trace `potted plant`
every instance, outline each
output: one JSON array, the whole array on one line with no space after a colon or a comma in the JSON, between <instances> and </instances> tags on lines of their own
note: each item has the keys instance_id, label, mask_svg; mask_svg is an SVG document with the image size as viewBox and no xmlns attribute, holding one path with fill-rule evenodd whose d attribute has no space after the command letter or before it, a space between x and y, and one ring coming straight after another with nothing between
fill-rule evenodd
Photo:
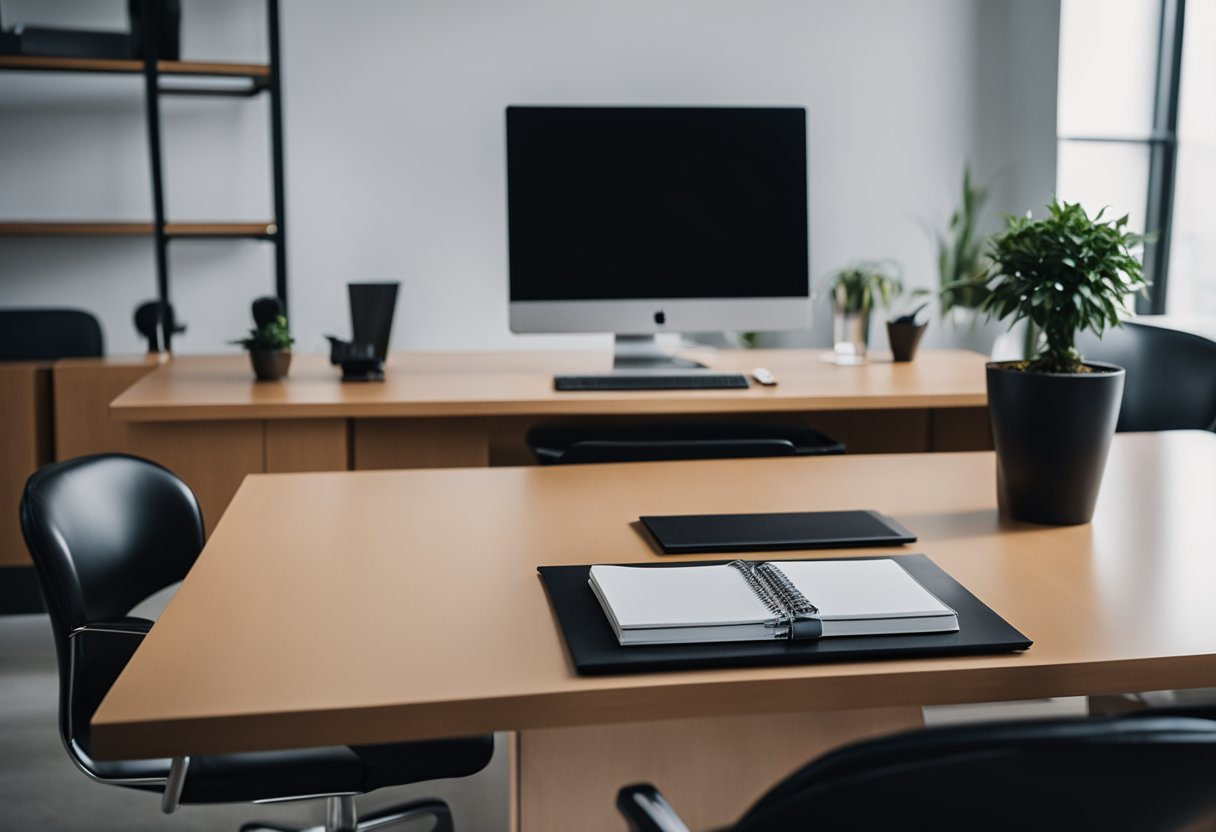
<instances>
[{"instance_id":1,"label":"potted plant","mask_svg":"<svg viewBox=\"0 0 1216 832\"><path fill-rule=\"evenodd\" d=\"M833 331L835 358L837 364L852 365L864 363L867 349L871 311L878 302L889 307L891 299L902 292L902 282L898 274L898 266L892 261L865 261L854 264L835 273L828 278L826 289L831 295L833 306Z\"/></svg>"},{"instance_id":2,"label":"potted plant","mask_svg":"<svg viewBox=\"0 0 1216 832\"><path fill-rule=\"evenodd\" d=\"M294 340L289 331L286 319L282 313L282 306L278 299L269 297L256 300L253 305L253 314L256 326L252 329L247 337L233 342L248 350L256 378L260 381L280 380L287 375L292 356L290 348Z\"/></svg>"},{"instance_id":3,"label":"potted plant","mask_svg":"<svg viewBox=\"0 0 1216 832\"><path fill-rule=\"evenodd\" d=\"M921 288L913 291L903 312L887 320L888 337L894 362L908 362L914 359L920 341L928 325L928 320L918 321L918 316L929 306L929 301L922 301L917 304L917 300L929 294L929 290Z\"/></svg>"},{"instance_id":4,"label":"potted plant","mask_svg":"<svg viewBox=\"0 0 1216 832\"><path fill-rule=\"evenodd\" d=\"M976 231L978 220L988 197L987 189L973 183L970 168L964 167L961 201L950 217L946 232L937 234L939 282L939 301L942 318L960 323L972 323L987 294L987 288L982 278L987 274L988 266L984 251L985 238Z\"/></svg>"},{"instance_id":5,"label":"potted plant","mask_svg":"<svg viewBox=\"0 0 1216 832\"><path fill-rule=\"evenodd\" d=\"M990 241L991 267L981 308L997 319L1027 320L1043 335L1034 352L1021 361L987 364L988 401L998 461L998 493L1002 508L1020 520L1061 525L1087 523L1092 515L1121 402L1125 371L1117 366L1084 360L1075 349L1076 334L1087 329L1100 337L1107 327L1120 327L1127 297L1146 288L1140 262L1133 253L1143 239L1127 230L1128 217L1103 221L1104 209L1091 219L1081 206L1053 199L1044 218L1008 217L1007 228Z\"/></svg>"}]
</instances>

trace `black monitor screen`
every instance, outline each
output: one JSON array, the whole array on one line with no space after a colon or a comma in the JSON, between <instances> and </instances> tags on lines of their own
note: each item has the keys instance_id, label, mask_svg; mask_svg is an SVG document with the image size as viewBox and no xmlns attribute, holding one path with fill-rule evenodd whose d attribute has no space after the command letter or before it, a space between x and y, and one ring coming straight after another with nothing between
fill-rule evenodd
<instances>
[{"instance_id":1,"label":"black monitor screen","mask_svg":"<svg viewBox=\"0 0 1216 832\"><path fill-rule=\"evenodd\" d=\"M510 295L512 301L805 297L808 292L808 254L805 109L799 108L508 107L507 146Z\"/></svg>"}]
</instances>

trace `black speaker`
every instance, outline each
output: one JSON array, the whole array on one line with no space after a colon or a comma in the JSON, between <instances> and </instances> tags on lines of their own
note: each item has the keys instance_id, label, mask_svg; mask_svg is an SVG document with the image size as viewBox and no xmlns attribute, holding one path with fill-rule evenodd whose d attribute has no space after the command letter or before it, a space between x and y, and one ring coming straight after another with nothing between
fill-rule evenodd
<instances>
[{"instance_id":1,"label":"black speaker","mask_svg":"<svg viewBox=\"0 0 1216 832\"><path fill-rule=\"evenodd\" d=\"M369 343L374 346L376 358L383 361L387 354L399 285L398 281L379 283L352 283L348 285L352 322L353 342L358 343Z\"/></svg>"}]
</instances>

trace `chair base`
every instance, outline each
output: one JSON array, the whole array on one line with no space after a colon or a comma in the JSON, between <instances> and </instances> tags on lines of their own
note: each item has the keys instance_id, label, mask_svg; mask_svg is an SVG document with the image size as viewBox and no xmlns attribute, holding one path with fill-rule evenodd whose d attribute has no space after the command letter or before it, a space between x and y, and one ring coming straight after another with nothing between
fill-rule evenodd
<instances>
[{"instance_id":1,"label":"chair base","mask_svg":"<svg viewBox=\"0 0 1216 832\"><path fill-rule=\"evenodd\" d=\"M389 828L409 820L421 817L431 817L436 820L431 832L454 832L450 809L445 802L435 799L423 799L382 809L360 820L357 815L353 796L326 797L326 821L324 825L304 828L277 824L253 822L242 825L239 832L368 832Z\"/></svg>"}]
</instances>

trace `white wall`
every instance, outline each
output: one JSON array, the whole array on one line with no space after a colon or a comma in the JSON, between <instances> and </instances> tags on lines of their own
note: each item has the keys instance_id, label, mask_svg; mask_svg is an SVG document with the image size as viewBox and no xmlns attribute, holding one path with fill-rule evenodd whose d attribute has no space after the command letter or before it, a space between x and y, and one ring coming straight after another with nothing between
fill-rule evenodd
<instances>
[{"instance_id":1,"label":"white wall","mask_svg":"<svg viewBox=\"0 0 1216 832\"><path fill-rule=\"evenodd\" d=\"M403 283L394 335L395 349L527 348L607 345L603 336L512 336L507 329L503 108L510 103L618 103L797 104L809 108L812 270L814 279L858 257L895 257L911 283L929 286L935 278L929 226L945 222L965 159L996 184L997 210L1021 211L1046 201L1054 183L1057 0L551 0L368 0L339 4L322 0L282 0L291 320L303 349L323 349L322 332L348 333L344 284L350 280L399 279ZM151 211L138 79L0 75L0 218L141 218ZM168 99L164 118L170 219L243 219L269 215L267 113L264 101ZM112 353L140 350L129 316L135 305L155 293L150 240L0 240L0 305L75 304L100 313ZM181 352L218 352L247 326L249 300L273 286L270 248L253 242L174 242L172 251L174 303L191 330L176 344ZM265 55L260 2L185 0L184 56L260 61ZM5 19L122 25L122 0L3 0ZM827 307L821 307L814 332L780 339L787 343L827 343Z\"/></svg>"}]
</instances>

